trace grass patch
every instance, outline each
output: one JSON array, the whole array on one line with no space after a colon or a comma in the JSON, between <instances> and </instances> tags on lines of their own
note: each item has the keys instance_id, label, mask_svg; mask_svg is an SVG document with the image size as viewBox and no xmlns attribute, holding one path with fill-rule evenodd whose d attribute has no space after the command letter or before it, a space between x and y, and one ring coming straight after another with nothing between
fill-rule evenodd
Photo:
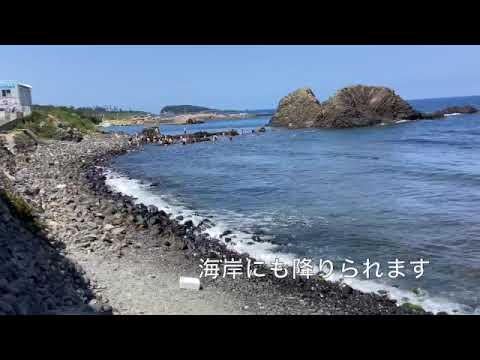
<instances>
[{"instance_id":1,"label":"grass patch","mask_svg":"<svg viewBox=\"0 0 480 360\"><path fill-rule=\"evenodd\" d=\"M22 132L19 132L14 134L16 144L28 144L32 143L32 139L29 136Z\"/></svg>"},{"instance_id":2,"label":"grass patch","mask_svg":"<svg viewBox=\"0 0 480 360\"><path fill-rule=\"evenodd\" d=\"M0 198L4 200L12 213L15 216L19 219L26 228L35 233L44 230L44 226L38 222L35 218L34 214L33 209L24 199L11 192L7 191L3 189L0 189Z\"/></svg>"},{"instance_id":3,"label":"grass patch","mask_svg":"<svg viewBox=\"0 0 480 360\"><path fill-rule=\"evenodd\" d=\"M23 124L19 124L17 128L25 128L29 129L39 136L46 138L54 138L58 131L58 127L54 123L52 119L49 119L47 115L36 111L33 111L31 115L23 119Z\"/></svg>"},{"instance_id":4,"label":"grass patch","mask_svg":"<svg viewBox=\"0 0 480 360\"><path fill-rule=\"evenodd\" d=\"M35 148L37 142L29 136L23 132L18 132L14 133L15 148L20 151L27 151Z\"/></svg>"},{"instance_id":5,"label":"grass patch","mask_svg":"<svg viewBox=\"0 0 480 360\"><path fill-rule=\"evenodd\" d=\"M426 311L419 305L418 305L410 303L405 303L400 306L403 307L405 309L414 313L423 313Z\"/></svg>"},{"instance_id":6,"label":"grass patch","mask_svg":"<svg viewBox=\"0 0 480 360\"><path fill-rule=\"evenodd\" d=\"M35 107L31 114L23 119L23 120L15 129L29 129L40 137L50 139L56 139L60 134L62 129L71 128L78 129L81 133L86 134L96 132L96 126L99 122L97 118L85 115L80 111L73 108L66 107L44 106Z\"/></svg>"}]
</instances>

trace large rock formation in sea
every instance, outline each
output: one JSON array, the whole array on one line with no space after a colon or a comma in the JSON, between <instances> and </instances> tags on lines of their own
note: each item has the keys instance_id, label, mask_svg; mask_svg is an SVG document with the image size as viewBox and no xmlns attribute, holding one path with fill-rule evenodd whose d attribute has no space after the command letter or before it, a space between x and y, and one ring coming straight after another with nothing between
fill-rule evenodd
<instances>
[{"instance_id":1,"label":"large rock formation in sea","mask_svg":"<svg viewBox=\"0 0 480 360\"><path fill-rule=\"evenodd\" d=\"M388 123L406 119L419 119L423 115L414 110L410 104L397 95L390 89L385 87L356 85L339 90L336 94L323 103L319 102L311 89L305 88L297 90L282 99L275 114L271 119L270 126L286 126L292 128L306 128L310 127L333 128L342 128L368 126L384 123Z\"/></svg>"},{"instance_id":2,"label":"large rock formation in sea","mask_svg":"<svg viewBox=\"0 0 480 360\"><path fill-rule=\"evenodd\" d=\"M316 121L321 113L322 107L320 103L315 96L312 90L308 88L303 88L295 91L282 98L276 111L271 120L270 125L277 126L287 126L291 128L298 128L311 127L315 126Z\"/></svg>"}]
</instances>

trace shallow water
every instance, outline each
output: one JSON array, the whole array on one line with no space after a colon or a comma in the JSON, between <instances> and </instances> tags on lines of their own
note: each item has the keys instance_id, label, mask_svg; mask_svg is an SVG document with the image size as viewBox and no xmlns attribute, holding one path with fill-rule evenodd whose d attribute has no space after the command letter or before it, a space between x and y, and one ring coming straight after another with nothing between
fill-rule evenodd
<instances>
[{"instance_id":1,"label":"shallow water","mask_svg":"<svg viewBox=\"0 0 480 360\"><path fill-rule=\"evenodd\" d=\"M440 120L430 120L359 129L325 130L319 129L297 130L269 129L265 134L253 135L250 130L266 124L269 119L218 121L188 127L188 131L232 129L244 130L245 135L219 141L166 147L148 145L144 151L124 155L114 161L110 184L120 190L138 197L139 201L155 204L175 214L198 221L208 215L217 226L210 233L217 236L227 229L235 230L229 246L269 261L278 256L286 261L296 257L312 258L316 264L321 259L330 259L341 265L345 258L353 260L360 271L365 268L360 265L367 259L381 263L383 272L388 273L387 262L397 259L406 261L405 278L392 279L385 275L374 281L346 280L357 288L370 291L386 288L397 299L421 304L428 309L475 313L480 305L480 182L479 152L480 148L480 115L459 115ZM413 103L420 110L431 111L450 105L480 103L478 98L421 100ZM421 259L428 260L423 277L416 279L408 262ZM165 133L182 133L183 125L163 125L160 130ZM136 127L121 127L122 131L139 131ZM251 241L255 233L265 242Z\"/></svg>"}]
</instances>

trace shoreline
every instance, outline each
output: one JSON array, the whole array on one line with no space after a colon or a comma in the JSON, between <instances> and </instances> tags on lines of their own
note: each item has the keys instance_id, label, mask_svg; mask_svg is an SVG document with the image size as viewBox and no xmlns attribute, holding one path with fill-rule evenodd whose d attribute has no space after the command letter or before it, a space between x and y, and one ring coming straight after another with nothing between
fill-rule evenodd
<instances>
[{"instance_id":1,"label":"shoreline","mask_svg":"<svg viewBox=\"0 0 480 360\"><path fill-rule=\"evenodd\" d=\"M100 297L105 294L115 314L196 313L287 314L424 314L423 310L398 305L395 301L379 294L363 293L349 286L318 279L291 278L277 279L265 268L266 277L247 279L244 275L236 279L226 278L201 278L203 290L192 292L178 289L178 278L182 275L199 277L200 258L220 259L225 258L246 259L248 254L239 254L226 248L224 244L208 237L192 224L182 225L162 211L150 206L135 204L134 199L111 190L105 182L105 174L100 167L106 168L115 157L130 151L126 136L101 134L87 137L80 143L57 142L46 145L39 145L35 152L17 155L14 188L26 201L44 210L38 218L46 224L49 236L65 245L67 255L80 262L92 279L101 283L100 288L93 289ZM138 289L128 296L124 295L124 287ZM182 304L191 304L187 311ZM135 279L130 278L133 271L136 275ZM37 192L37 196L27 195ZM161 284L153 285L158 280Z\"/></svg>"},{"instance_id":2,"label":"shoreline","mask_svg":"<svg viewBox=\"0 0 480 360\"><path fill-rule=\"evenodd\" d=\"M140 126L150 126L173 125L194 125L200 123L204 123L228 120L243 120L253 118L262 117L264 116L251 114L217 114L209 113L205 114L199 113L201 114L182 114L164 118L138 118L140 119L132 118L119 120L113 119L106 119L98 126L105 126L105 123L111 126L131 126L135 125Z\"/></svg>"}]
</instances>

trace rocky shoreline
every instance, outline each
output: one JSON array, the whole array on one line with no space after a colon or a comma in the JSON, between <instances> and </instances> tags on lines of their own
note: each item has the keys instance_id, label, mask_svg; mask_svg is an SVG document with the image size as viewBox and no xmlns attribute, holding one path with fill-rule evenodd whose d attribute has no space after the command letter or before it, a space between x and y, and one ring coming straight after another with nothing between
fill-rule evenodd
<instances>
[{"instance_id":1,"label":"rocky shoreline","mask_svg":"<svg viewBox=\"0 0 480 360\"><path fill-rule=\"evenodd\" d=\"M232 114L224 113L190 113L188 114L182 114L165 117L152 117L154 116L147 117L123 119L120 120L110 119L104 121L103 126L107 123L111 125L118 126L146 125L155 126L170 124L183 125L196 124L203 123L207 121L232 120L240 120L255 116L247 113L236 113Z\"/></svg>"},{"instance_id":2,"label":"rocky shoreline","mask_svg":"<svg viewBox=\"0 0 480 360\"><path fill-rule=\"evenodd\" d=\"M41 224L44 241L61 256L75 264L84 281L77 300L68 302L72 313L86 312L122 314L194 313L277 314L425 314L423 310L416 307L398 306L396 302L383 295L362 293L347 285L320 280L317 276L310 279L288 277L277 279L270 270L263 268L266 277L247 279L244 275L237 278L202 278L202 290L195 292L178 289L178 279L180 275L200 276L200 259L246 259L249 255L235 253L227 249L223 243L206 235L201 227L190 223L180 224L163 211L151 206L136 204L133 198L112 191L106 184L104 170L114 157L133 150L129 145L127 136L99 134L85 137L80 143L57 141L24 149L9 161L8 176L4 186L28 203L32 207L36 223ZM48 311L28 305L22 313L42 313Z\"/></svg>"}]
</instances>

